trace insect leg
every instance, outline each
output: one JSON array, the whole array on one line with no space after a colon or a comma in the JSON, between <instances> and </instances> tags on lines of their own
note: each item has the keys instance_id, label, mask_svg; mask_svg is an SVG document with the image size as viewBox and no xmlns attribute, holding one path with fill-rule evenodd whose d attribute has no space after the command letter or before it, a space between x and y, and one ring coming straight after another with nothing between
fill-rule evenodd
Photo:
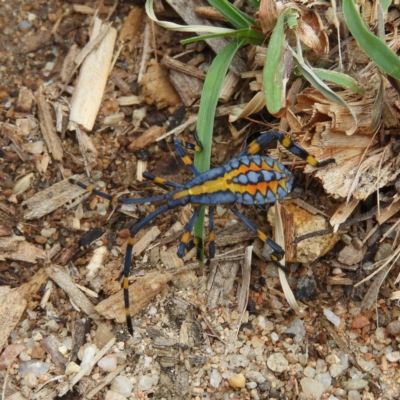
<instances>
[{"instance_id":1,"label":"insect leg","mask_svg":"<svg viewBox=\"0 0 400 400\"><path fill-rule=\"evenodd\" d=\"M209 257L209 261L215 257L215 243L214 222L214 217L215 207L209 206ZM186 252L190 251L194 246L197 246L197 253L196 258L200 260L200 254L202 254L203 243L200 237L195 236L187 243L186 248Z\"/></svg>"},{"instance_id":2,"label":"insect leg","mask_svg":"<svg viewBox=\"0 0 400 400\"><path fill-rule=\"evenodd\" d=\"M184 141L177 139L174 140L176 151L177 153L184 163L188 166L195 176L199 175L200 173L196 167L194 166L193 162L187 154L185 150L185 148L195 151L200 152L204 149L198 137L196 131L194 135L196 144L194 144Z\"/></svg>"},{"instance_id":3,"label":"insect leg","mask_svg":"<svg viewBox=\"0 0 400 400\"><path fill-rule=\"evenodd\" d=\"M210 260L214 258L215 256L215 242L214 223L214 217L215 207L211 206L209 208L209 212L208 216L209 220L209 258Z\"/></svg>"},{"instance_id":4,"label":"insect leg","mask_svg":"<svg viewBox=\"0 0 400 400\"><path fill-rule=\"evenodd\" d=\"M181 239L181 241L179 245L177 253L178 257L183 258L184 256L194 245L195 244L193 240L190 240L190 235L196 221L199 215L201 207L199 206L198 206L194 208L194 212L187 225L186 226L185 231Z\"/></svg>"},{"instance_id":5,"label":"insect leg","mask_svg":"<svg viewBox=\"0 0 400 400\"><path fill-rule=\"evenodd\" d=\"M71 184L75 184L89 192L99 196L110 201L114 203L127 204L132 204L150 202L155 202L168 199L170 198L170 194L173 192L160 196L145 198L120 198L105 193L83 183L71 178L69 181Z\"/></svg>"},{"instance_id":6,"label":"insect leg","mask_svg":"<svg viewBox=\"0 0 400 400\"><path fill-rule=\"evenodd\" d=\"M154 175L148 172L144 172L142 175L145 179L149 180L161 186L166 186L171 187L177 189L183 189L184 187L185 186L171 181L166 180L160 177Z\"/></svg>"},{"instance_id":7,"label":"insect leg","mask_svg":"<svg viewBox=\"0 0 400 400\"><path fill-rule=\"evenodd\" d=\"M130 312L129 283L128 278L129 278L130 268L133 250L133 247L135 243L135 239L134 238L139 231L147 225L154 219L168 210L176 207L182 204L182 198L178 201L173 201L160 207L142 219L132 228L128 242L124 261L123 278L123 290L125 311L127 327L130 334L133 335L133 329L132 318Z\"/></svg>"},{"instance_id":8,"label":"insect leg","mask_svg":"<svg viewBox=\"0 0 400 400\"><path fill-rule=\"evenodd\" d=\"M314 156L309 154L307 151L294 141L289 138L278 131L270 131L272 132L267 132L258 137L257 139L250 143L248 147L242 151L239 155L240 156L250 155L259 153L263 149L269 145L275 139L279 141L281 145L293 154L300 158L304 160L311 165L315 167L322 167L326 165L335 161L334 159L330 159L320 162L317 161Z\"/></svg>"},{"instance_id":9,"label":"insect leg","mask_svg":"<svg viewBox=\"0 0 400 400\"><path fill-rule=\"evenodd\" d=\"M265 234L265 233L260 230L241 213L237 209L236 207L233 207L231 211L245 223L247 227L257 234L259 239L270 246L273 250L273 253L271 255L271 260L275 262L282 270L286 272L286 267L278 262L284 257L284 252L282 248Z\"/></svg>"}]
</instances>

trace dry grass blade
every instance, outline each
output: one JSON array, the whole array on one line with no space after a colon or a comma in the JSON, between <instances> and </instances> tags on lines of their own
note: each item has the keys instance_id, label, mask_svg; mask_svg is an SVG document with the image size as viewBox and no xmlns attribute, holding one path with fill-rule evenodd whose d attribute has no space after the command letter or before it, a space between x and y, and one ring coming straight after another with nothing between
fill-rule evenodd
<instances>
[{"instance_id":1,"label":"dry grass blade","mask_svg":"<svg viewBox=\"0 0 400 400\"><path fill-rule=\"evenodd\" d=\"M280 281L285 297L289 304L292 309L297 312L300 312L302 309L297 302L295 298L294 294L289 285L285 272L278 268ZM281 246L285 250L284 246L285 246L284 232L281 214L280 213L280 206L277 201L274 206L275 208L275 242ZM285 257L280 261L285 266Z\"/></svg>"}]
</instances>

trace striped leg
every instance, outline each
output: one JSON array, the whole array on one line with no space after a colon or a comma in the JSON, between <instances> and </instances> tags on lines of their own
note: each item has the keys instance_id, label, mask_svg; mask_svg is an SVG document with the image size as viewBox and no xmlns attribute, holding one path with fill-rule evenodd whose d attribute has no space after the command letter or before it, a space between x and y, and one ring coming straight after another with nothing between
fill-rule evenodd
<instances>
[{"instance_id":1,"label":"striped leg","mask_svg":"<svg viewBox=\"0 0 400 400\"><path fill-rule=\"evenodd\" d=\"M186 226L185 231L181 239L180 245L179 245L177 253L178 257L183 258L184 256L195 244L194 240L190 240L190 235L196 221L199 215L200 211L201 208L199 206L194 208L194 212L191 218Z\"/></svg>"},{"instance_id":2,"label":"striped leg","mask_svg":"<svg viewBox=\"0 0 400 400\"><path fill-rule=\"evenodd\" d=\"M209 210L209 258L210 260L214 258L215 256L215 242L214 223L214 217L215 207L210 205Z\"/></svg>"},{"instance_id":3,"label":"striped leg","mask_svg":"<svg viewBox=\"0 0 400 400\"><path fill-rule=\"evenodd\" d=\"M278 262L283 258L284 252L282 248L271 239L267 237L265 233L260 230L242 214L238 211L236 207L232 207L232 212L244 222L248 228L257 234L259 239L266 243L273 249L273 253L271 255L271 260L275 262L279 268L280 268L287 273L287 268Z\"/></svg>"},{"instance_id":4,"label":"striped leg","mask_svg":"<svg viewBox=\"0 0 400 400\"><path fill-rule=\"evenodd\" d=\"M286 149L296 156L304 160L311 165L315 167L322 167L326 165L335 161L334 159L330 159L320 162L317 161L314 156L309 154L305 149L285 135L278 131L272 131L263 134L255 140L249 144L249 146L240 153L239 152L239 156L243 156L256 154L266 147L274 140L278 140L281 144Z\"/></svg>"},{"instance_id":5,"label":"striped leg","mask_svg":"<svg viewBox=\"0 0 400 400\"><path fill-rule=\"evenodd\" d=\"M150 202L155 202L163 200L171 200L171 194L175 192L171 192L164 195L160 196L145 198L119 198L115 196L110 195L100 191L90 186L88 186L83 183L71 178L69 181L71 184L75 184L89 192L99 196L110 201L114 203L125 204L134 204Z\"/></svg>"},{"instance_id":6,"label":"striped leg","mask_svg":"<svg viewBox=\"0 0 400 400\"><path fill-rule=\"evenodd\" d=\"M200 174L200 173L196 167L194 166L193 162L187 154L185 150L185 148L189 149L194 151L201 152L203 149L202 145L198 137L196 131L194 135L195 140L195 144L194 144L184 141L177 139L174 141L175 145L175 148L177 153L182 160L189 168L193 173L196 176Z\"/></svg>"},{"instance_id":7,"label":"striped leg","mask_svg":"<svg viewBox=\"0 0 400 400\"><path fill-rule=\"evenodd\" d=\"M125 310L126 320L127 325L129 333L133 336L133 329L132 318L130 312L129 283L128 278L129 278L132 255L133 251L133 247L135 242L134 238L140 230L150 223L154 219L168 210L179 206L184 204L180 198L179 200L173 201L160 207L142 219L132 228L128 242L124 261L123 278L123 290Z\"/></svg>"},{"instance_id":8,"label":"striped leg","mask_svg":"<svg viewBox=\"0 0 400 400\"><path fill-rule=\"evenodd\" d=\"M144 178L157 184L163 187L171 187L175 189L183 189L184 187L185 186L171 181L166 180L163 178L154 175L148 172L144 172L142 175Z\"/></svg>"}]
</instances>

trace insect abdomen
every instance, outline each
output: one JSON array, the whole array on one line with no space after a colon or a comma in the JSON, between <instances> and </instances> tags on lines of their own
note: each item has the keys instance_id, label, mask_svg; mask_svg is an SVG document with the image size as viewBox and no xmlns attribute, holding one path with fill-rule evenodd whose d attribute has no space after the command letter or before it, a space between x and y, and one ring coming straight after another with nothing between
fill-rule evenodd
<instances>
[{"instance_id":1,"label":"insect abdomen","mask_svg":"<svg viewBox=\"0 0 400 400\"><path fill-rule=\"evenodd\" d=\"M229 190L236 194L236 202L248 205L273 203L289 194L293 186L293 177L290 171L285 168L282 164L266 156L253 155L233 159L225 165L227 171L226 176Z\"/></svg>"}]
</instances>

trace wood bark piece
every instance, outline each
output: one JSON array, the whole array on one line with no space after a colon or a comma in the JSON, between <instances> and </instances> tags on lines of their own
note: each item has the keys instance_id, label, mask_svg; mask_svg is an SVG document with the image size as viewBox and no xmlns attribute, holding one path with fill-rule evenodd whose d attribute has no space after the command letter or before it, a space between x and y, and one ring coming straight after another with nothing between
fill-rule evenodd
<instances>
[{"instance_id":1,"label":"wood bark piece","mask_svg":"<svg viewBox=\"0 0 400 400\"><path fill-rule=\"evenodd\" d=\"M159 127L161 126L154 125L144 132L136 139L131 142L128 146L129 151L136 151L144 148L151 144L155 143L161 135L164 135L166 131L164 127Z\"/></svg>"},{"instance_id":2,"label":"wood bark piece","mask_svg":"<svg viewBox=\"0 0 400 400\"><path fill-rule=\"evenodd\" d=\"M142 86L142 94L148 104L155 104L158 109L161 109L170 106L177 106L181 101L181 100L168 78L168 74L165 68L159 64L154 60L150 60L147 71L143 76L140 82Z\"/></svg>"},{"instance_id":3,"label":"wood bark piece","mask_svg":"<svg viewBox=\"0 0 400 400\"><path fill-rule=\"evenodd\" d=\"M40 192L39 192L32 197L26 200L22 204L22 206L25 211L24 218L28 220L32 219L36 219L48 214L86 192L84 189L72 184L67 180L63 180ZM84 175L74 175L73 178L86 184L90 184L89 179Z\"/></svg>"},{"instance_id":4,"label":"wood bark piece","mask_svg":"<svg viewBox=\"0 0 400 400\"><path fill-rule=\"evenodd\" d=\"M71 107L70 120L75 122L83 127L86 131L91 131L94 125L100 106L109 74L117 32L114 28L105 26L100 19L96 18L91 37L91 41L96 41L96 36L100 35L101 30L108 28L107 33L98 47L90 53L82 64L77 84L75 88L71 103Z\"/></svg>"},{"instance_id":5,"label":"wood bark piece","mask_svg":"<svg viewBox=\"0 0 400 400\"><path fill-rule=\"evenodd\" d=\"M48 276L59 286L64 290L75 304L77 304L84 313L89 316L95 313L95 310L93 305L90 301L84 294L81 290L80 291L72 280L70 276L59 267L55 265L53 265L45 269Z\"/></svg>"},{"instance_id":6,"label":"wood bark piece","mask_svg":"<svg viewBox=\"0 0 400 400\"><path fill-rule=\"evenodd\" d=\"M41 259L45 259L47 253L42 249L37 247L33 244L26 241L26 239L22 236L13 235L8 237L0 237L0 260L4 261L6 259L29 262L30 263L37 263Z\"/></svg>"},{"instance_id":7,"label":"wood bark piece","mask_svg":"<svg viewBox=\"0 0 400 400\"><path fill-rule=\"evenodd\" d=\"M161 291L165 284L171 280L174 274L171 272L162 273L158 271L153 271L142 277L139 277L133 284L129 286L130 306L130 311L132 316L136 315L139 312ZM122 289L120 291L101 302L95 307L95 310L104 317L108 319L114 319L119 323L125 322L126 318L123 300L123 292Z\"/></svg>"},{"instance_id":8,"label":"wood bark piece","mask_svg":"<svg viewBox=\"0 0 400 400\"><path fill-rule=\"evenodd\" d=\"M178 71L172 70L170 72L170 80L173 85L175 89L179 94L185 106L189 107L200 98L201 93L203 86L203 82L199 79L192 77Z\"/></svg>"},{"instance_id":9,"label":"wood bark piece","mask_svg":"<svg viewBox=\"0 0 400 400\"><path fill-rule=\"evenodd\" d=\"M207 20L199 17L195 12L195 8L199 7L208 6L208 4L200 0L193 0L189 2L182 0L167 0L167 2L180 16L186 23L188 25L199 25L218 26L213 24ZM246 71L246 66L244 61L237 55L235 55L229 68L235 75L239 76L242 72ZM224 38L214 38L210 40L205 40L217 55L230 41Z\"/></svg>"},{"instance_id":10,"label":"wood bark piece","mask_svg":"<svg viewBox=\"0 0 400 400\"><path fill-rule=\"evenodd\" d=\"M15 108L16 112L19 113L26 113L30 114L32 109L33 97L32 91L28 88L24 87L22 87L19 92L17 102Z\"/></svg>"},{"instance_id":11,"label":"wood bark piece","mask_svg":"<svg viewBox=\"0 0 400 400\"><path fill-rule=\"evenodd\" d=\"M16 326L27 304L27 300L25 299L26 289L26 285L24 285L16 289L11 289L6 286L1 286L0 289L0 350L7 343L9 336Z\"/></svg>"},{"instance_id":12,"label":"wood bark piece","mask_svg":"<svg viewBox=\"0 0 400 400\"><path fill-rule=\"evenodd\" d=\"M51 112L50 107L45 98L40 87L35 93L35 98L37 102L39 115L40 127L44 140L45 141L49 151L53 157L57 161L61 161L63 157L63 150L61 140L57 134Z\"/></svg>"},{"instance_id":13,"label":"wood bark piece","mask_svg":"<svg viewBox=\"0 0 400 400\"><path fill-rule=\"evenodd\" d=\"M319 215L314 215L293 203L283 203L281 206L282 217L284 229L286 256L286 261L291 262L300 262L304 263L313 261L329 252L340 238L338 234L333 233L321 236L317 236L303 240L295 245L294 242L296 238L305 234L329 228L329 224L323 216ZM272 209L271 207L268 217L269 221L273 220Z\"/></svg>"},{"instance_id":14,"label":"wood bark piece","mask_svg":"<svg viewBox=\"0 0 400 400\"><path fill-rule=\"evenodd\" d=\"M142 33L141 25L143 24L145 15L143 7L133 6L131 10L125 20L119 36L118 40L122 42L128 43L128 47L130 52L134 51L137 41L139 40Z\"/></svg>"},{"instance_id":15,"label":"wood bark piece","mask_svg":"<svg viewBox=\"0 0 400 400\"><path fill-rule=\"evenodd\" d=\"M53 336L55 335L48 335L41 343L41 344L44 349L51 357L52 361L57 369L62 373L66 372L65 371L66 365L68 361L59 350L59 344L58 340Z\"/></svg>"},{"instance_id":16,"label":"wood bark piece","mask_svg":"<svg viewBox=\"0 0 400 400\"><path fill-rule=\"evenodd\" d=\"M224 303L232 292L234 281L236 277L239 266L239 262L233 261L235 262L229 262L221 263L213 268L213 270L210 274L207 286L209 291L207 301L207 308L212 309Z\"/></svg>"},{"instance_id":17,"label":"wood bark piece","mask_svg":"<svg viewBox=\"0 0 400 400\"><path fill-rule=\"evenodd\" d=\"M195 67L182 62L171 57L167 55L164 55L162 60L160 62L168 68L199 79L204 81L206 76L206 74L201 70Z\"/></svg>"}]
</instances>

